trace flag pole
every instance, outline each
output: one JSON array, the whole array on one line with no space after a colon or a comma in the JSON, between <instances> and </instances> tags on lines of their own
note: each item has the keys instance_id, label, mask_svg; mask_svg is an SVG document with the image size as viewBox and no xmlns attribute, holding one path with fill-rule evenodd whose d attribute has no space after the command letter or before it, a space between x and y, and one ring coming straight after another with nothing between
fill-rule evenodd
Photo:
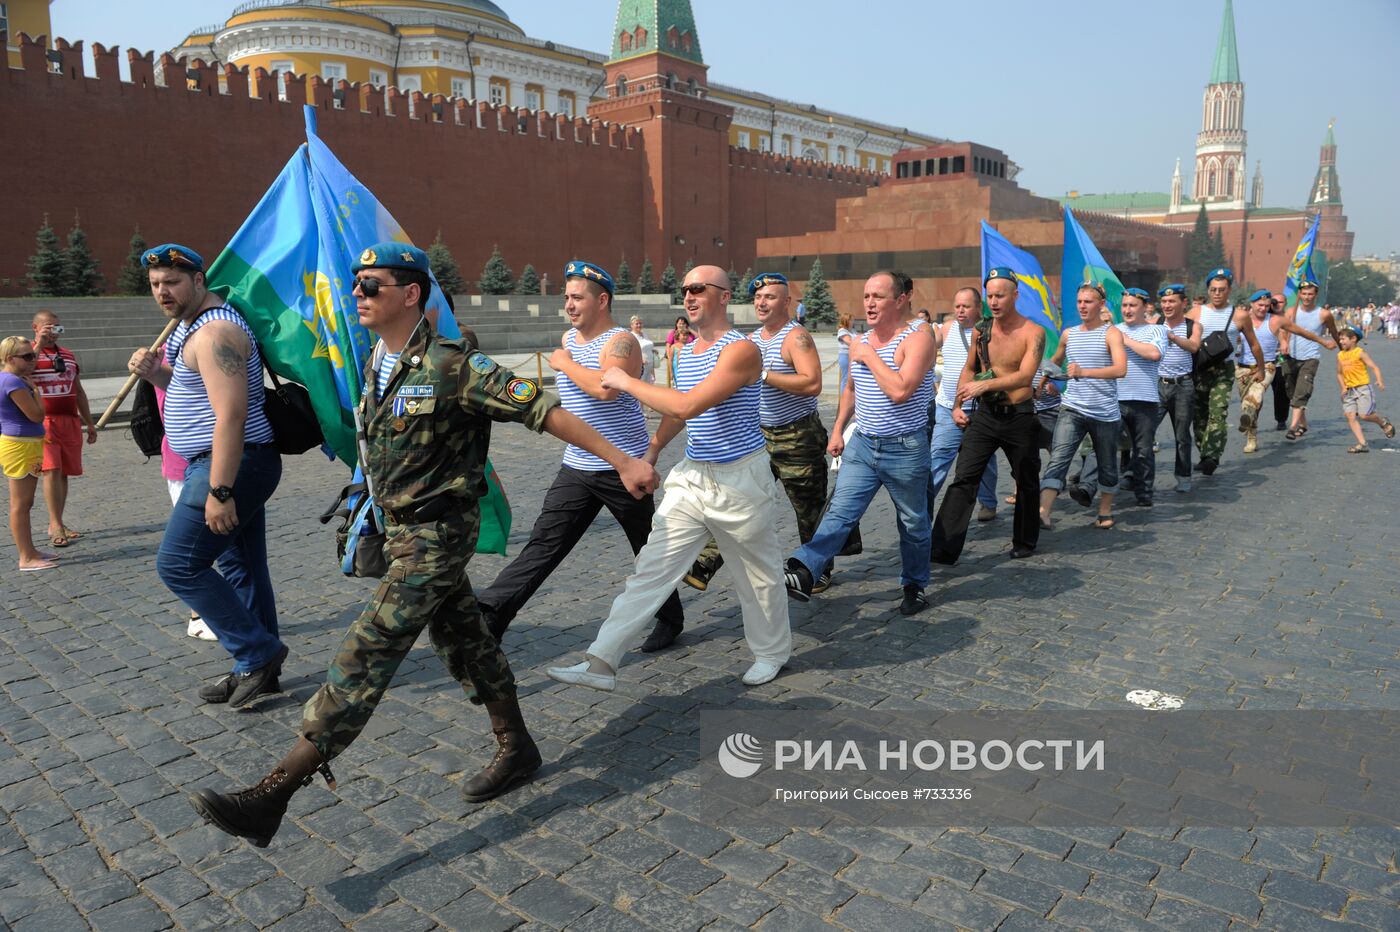
<instances>
[{"instance_id":1,"label":"flag pole","mask_svg":"<svg viewBox=\"0 0 1400 932\"><path fill-rule=\"evenodd\" d=\"M126 397L135 386L140 377L134 373L129 376L121 389L97 422L96 429L102 429L116 412ZM150 348L150 353L154 354L167 340L181 320L178 317L170 320Z\"/></svg>"}]
</instances>

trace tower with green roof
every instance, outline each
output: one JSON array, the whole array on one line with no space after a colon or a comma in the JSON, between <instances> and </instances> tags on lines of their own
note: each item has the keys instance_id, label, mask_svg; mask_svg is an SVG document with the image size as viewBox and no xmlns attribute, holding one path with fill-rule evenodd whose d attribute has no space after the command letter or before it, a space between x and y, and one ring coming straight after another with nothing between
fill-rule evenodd
<instances>
[{"instance_id":1,"label":"tower with green roof","mask_svg":"<svg viewBox=\"0 0 1400 932\"><path fill-rule=\"evenodd\" d=\"M1347 219L1344 213L1340 184L1336 164L1337 146L1333 131L1334 121L1329 121L1326 135L1321 147L1319 165L1308 199L1307 208L1310 213L1315 213L1321 216L1316 247L1325 252L1331 261L1350 260L1355 234L1347 230Z\"/></svg>"},{"instance_id":2,"label":"tower with green roof","mask_svg":"<svg viewBox=\"0 0 1400 932\"><path fill-rule=\"evenodd\" d=\"M1209 82L1204 91L1201 129L1197 136L1196 155L1192 199L1206 204L1207 209L1243 209L1246 204L1246 133L1244 129L1244 86L1240 73L1232 0L1226 0Z\"/></svg>"}]
</instances>

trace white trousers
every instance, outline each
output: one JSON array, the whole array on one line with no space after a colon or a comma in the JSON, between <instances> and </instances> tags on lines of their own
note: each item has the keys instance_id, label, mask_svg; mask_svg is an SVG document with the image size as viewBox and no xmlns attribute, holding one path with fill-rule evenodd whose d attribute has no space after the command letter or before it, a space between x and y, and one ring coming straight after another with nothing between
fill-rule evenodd
<instances>
[{"instance_id":1,"label":"white trousers","mask_svg":"<svg viewBox=\"0 0 1400 932\"><path fill-rule=\"evenodd\" d=\"M784 664L791 654L789 609L781 562L783 552L776 533L780 487L772 474L767 450L761 449L733 463L719 464L684 459L668 474L647 543L637 556L634 574L629 577L587 653L617 669L625 652L632 646L712 536L735 580L747 644L756 659Z\"/></svg>"}]
</instances>

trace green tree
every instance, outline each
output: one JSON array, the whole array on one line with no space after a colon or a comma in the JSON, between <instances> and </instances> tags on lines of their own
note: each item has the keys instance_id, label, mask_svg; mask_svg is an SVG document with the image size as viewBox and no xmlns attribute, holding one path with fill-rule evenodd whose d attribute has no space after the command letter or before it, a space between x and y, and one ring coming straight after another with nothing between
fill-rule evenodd
<instances>
[{"instance_id":1,"label":"green tree","mask_svg":"<svg viewBox=\"0 0 1400 932\"><path fill-rule=\"evenodd\" d=\"M26 261L26 272L29 282L30 294L37 297L61 296L64 292L66 265L63 253L60 249L58 239L49 222L49 215L45 214L42 225L36 233L36 252Z\"/></svg>"},{"instance_id":2,"label":"green tree","mask_svg":"<svg viewBox=\"0 0 1400 932\"><path fill-rule=\"evenodd\" d=\"M824 277L820 259L814 259L802 298L805 309L809 328L820 323L834 324L836 320L836 306L831 294L829 286Z\"/></svg>"},{"instance_id":3,"label":"green tree","mask_svg":"<svg viewBox=\"0 0 1400 932\"><path fill-rule=\"evenodd\" d=\"M74 224L68 235L68 244L63 253L64 275L64 294L70 296L96 296L103 293L103 278L98 269L99 262L92 255L85 232L80 227L78 219L75 213Z\"/></svg>"},{"instance_id":4,"label":"green tree","mask_svg":"<svg viewBox=\"0 0 1400 932\"><path fill-rule=\"evenodd\" d=\"M443 241L439 230L433 243L427 251L432 274L444 292L452 295L465 293L469 286L461 274L457 262Z\"/></svg>"},{"instance_id":5,"label":"green tree","mask_svg":"<svg viewBox=\"0 0 1400 932\"><path fill-rule=\"evenodd\" d=\"M734 295L734 300L746 303L752 303L752 299L749 295L749 287L754 277L753 268L747 268L739 284L739 291Z\"/></svg>"},{"instance_id":6,"label":"green tree","mask_svg":"<svg viewBox=\"0 0 1400 932\"><path fill-rule=\"evenodd\" d=\"M483 269L482 276L479 282L479 289L483 295L503 295L510 294L514 286L514 277L512 271L503 258L497 246L493 246L493 252Z\"/></svg>"},{"instance_id":7,"label":"green tree","mask_svg":"<svg viewBox=\"0 0 1400 932\"><path fill-rule=\"evenodd\" d=\"M1326 303L1338 307L1362 307L1373 303L1379 305L1388 303L1396 298L1397 287L1395 283L1382 273L1347 261L1334 264L1329 269L1326 296Z\"/></svg>"},{"instance_id":8,"label":"green tree","mask_svg":"<svg viewBox=\"0 0 1400 932\"><path fill-rule=\"evenodd\" d=\"M671 295L672 304L678 304L682 301L679 290L675 267L669 262L662 274L657 292Z\"/></svg>"},{"instance_id":9,"label":"green tree","mask_svg":"<svg viewBox=\"0 0 1400 932\"><path fill-rule=\"evenodd\" d=\"M731 294L731 303L741 302L740 277L731 264L727 272Z\"/></svg>"},{"instance_id":10,"label":"green tree","mask_svg":"<svg viewBox=\"0 0 1400 932\"><path fill-rule=\"evenodd\" d=\"M1212 233L1204 204L1202 204L1198 212L1194 226L1186 241L1186 268L1187 288L1193 295L1204 290L1206 274L1218 265L1214 255L1216 246Z\"/></svg>"},{"instance_id":11,"label":"green tree","mask_svg":"<svg viewBox=\"0 0 1400 932\"><path fill-rule=\"evenodd\" d=\"M538 295L540 291L540 280L538 274L533 265L527 263L522 272L515 289L515 293L519 295Z\"/></svg>"},{"instance_id":12,"label":"green tree","mask_svg":"<svg viewBox=\"0 0 1400 932\"><path fill-rule=\"evenodd\" d=\"M636 287L637 294L653 294L658 293L658 288L651 260L649 258L644 260L640 275Z\"/></svg>"},{"instance_id":13,"label":"green tree","mask_svg":"<svg viewBox=\"0 0 1400 932\"><path fill-rule=\"evenodd\" d=\"M618 265L616 274L614 278L615 293L620 294L632 294L636 284L632 281L630 268L624 256Z\"/></svg>"},{"instance_id":14,"label":"green tree","mask_svg":"<svg viewBox=\"0 0 1400 932\"><path fill-rule=\"evenodd\" d=\"M147 248L147 244L138 227L133 233L129 246L129 255L118 273L117 282L118 293L123 295L140 296L148 294L150 290L148 274L140 261Z\"/></svg>"}]
</instances>

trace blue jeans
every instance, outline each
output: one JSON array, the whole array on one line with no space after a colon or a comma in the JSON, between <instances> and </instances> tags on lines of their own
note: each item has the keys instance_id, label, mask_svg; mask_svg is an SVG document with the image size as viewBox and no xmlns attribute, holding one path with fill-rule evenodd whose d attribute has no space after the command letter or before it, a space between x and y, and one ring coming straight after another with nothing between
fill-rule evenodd
<instances>
[{"instance_id":1,"label":"blue jeans","mask_svg":"<svg viewBox=\"0 0 1400 932\"><path fill-rule=\"evenodd\" d=\"M936 515L935 501L950 472L961 446L964 430L954 423L952 409L939 405L930 445L930 476L928 488L928 510L931 517ZM997 508L996 487L998 472L996 459L992 457L988 463L982 475L977 494L977 500L986 508L993 509Z\"/></svg>"},{"instance_id":2,"label":"blue jeans","mask_svg":"<svg viewBox=\"0 0 1400 932\"><path fill-rule=\"evenodd\" d=\"M1090 437L1099 467L1097 478L1104 489L1110 492L1115 491L1118 484L1118 440L1121 424L1120 420L1102 421L1091 418L1071 408L1062 406L1057 420L1052 450L1041 481L1041 489L1063 490L1070 465L1085 435ZM1093 476L1081 476L1080 484L1093 496L1098 489Z\"/></svg>"},{"instance_id":3,"label":"blue jeans","mask_svg":"<svg viewBox=\"0 0 1400 932\"><path fill-rule=\"evenodd\" d=\"M858 524L880 487L884 486L895 507L900 541L901 585L913 584L923 588L929 581L930 522L927 506L929 451L925 430L889 437L868 437L856 430L845 448L835 488L825 514L812 539L792 554L816 578L845 545L849 533Z\"/></svg>"},{"instance_id":4,"label":"blue jeans","mask_svg":"<svg viewBox=\"0 0 1400 932\"><path fill-rule=\"evenodd\" d=\"M265 505L280 481L282 466L279 453L271 447L244 450L234 485L238 524L230 535L215 535L205 524L205 508L210 486L210 461L207 456L190 463L185 472L185 485L172 512L157 557L157 572L167 587L202 618L234 658L234 673L246 673L265 667L281 650L274 593L267 562Z\"/></svg>"},{"instance_id":5,"label":"blue jeans","mask_svg":"<svg viewBox=\"0 0 1400 932\"><path fill-rule=\"evenodd\" d=\"M847 380L849 371L849 350L843 346L838 353L837 362L838 369L837 392L838 400Z\"/></svg>"}]
</instances>

